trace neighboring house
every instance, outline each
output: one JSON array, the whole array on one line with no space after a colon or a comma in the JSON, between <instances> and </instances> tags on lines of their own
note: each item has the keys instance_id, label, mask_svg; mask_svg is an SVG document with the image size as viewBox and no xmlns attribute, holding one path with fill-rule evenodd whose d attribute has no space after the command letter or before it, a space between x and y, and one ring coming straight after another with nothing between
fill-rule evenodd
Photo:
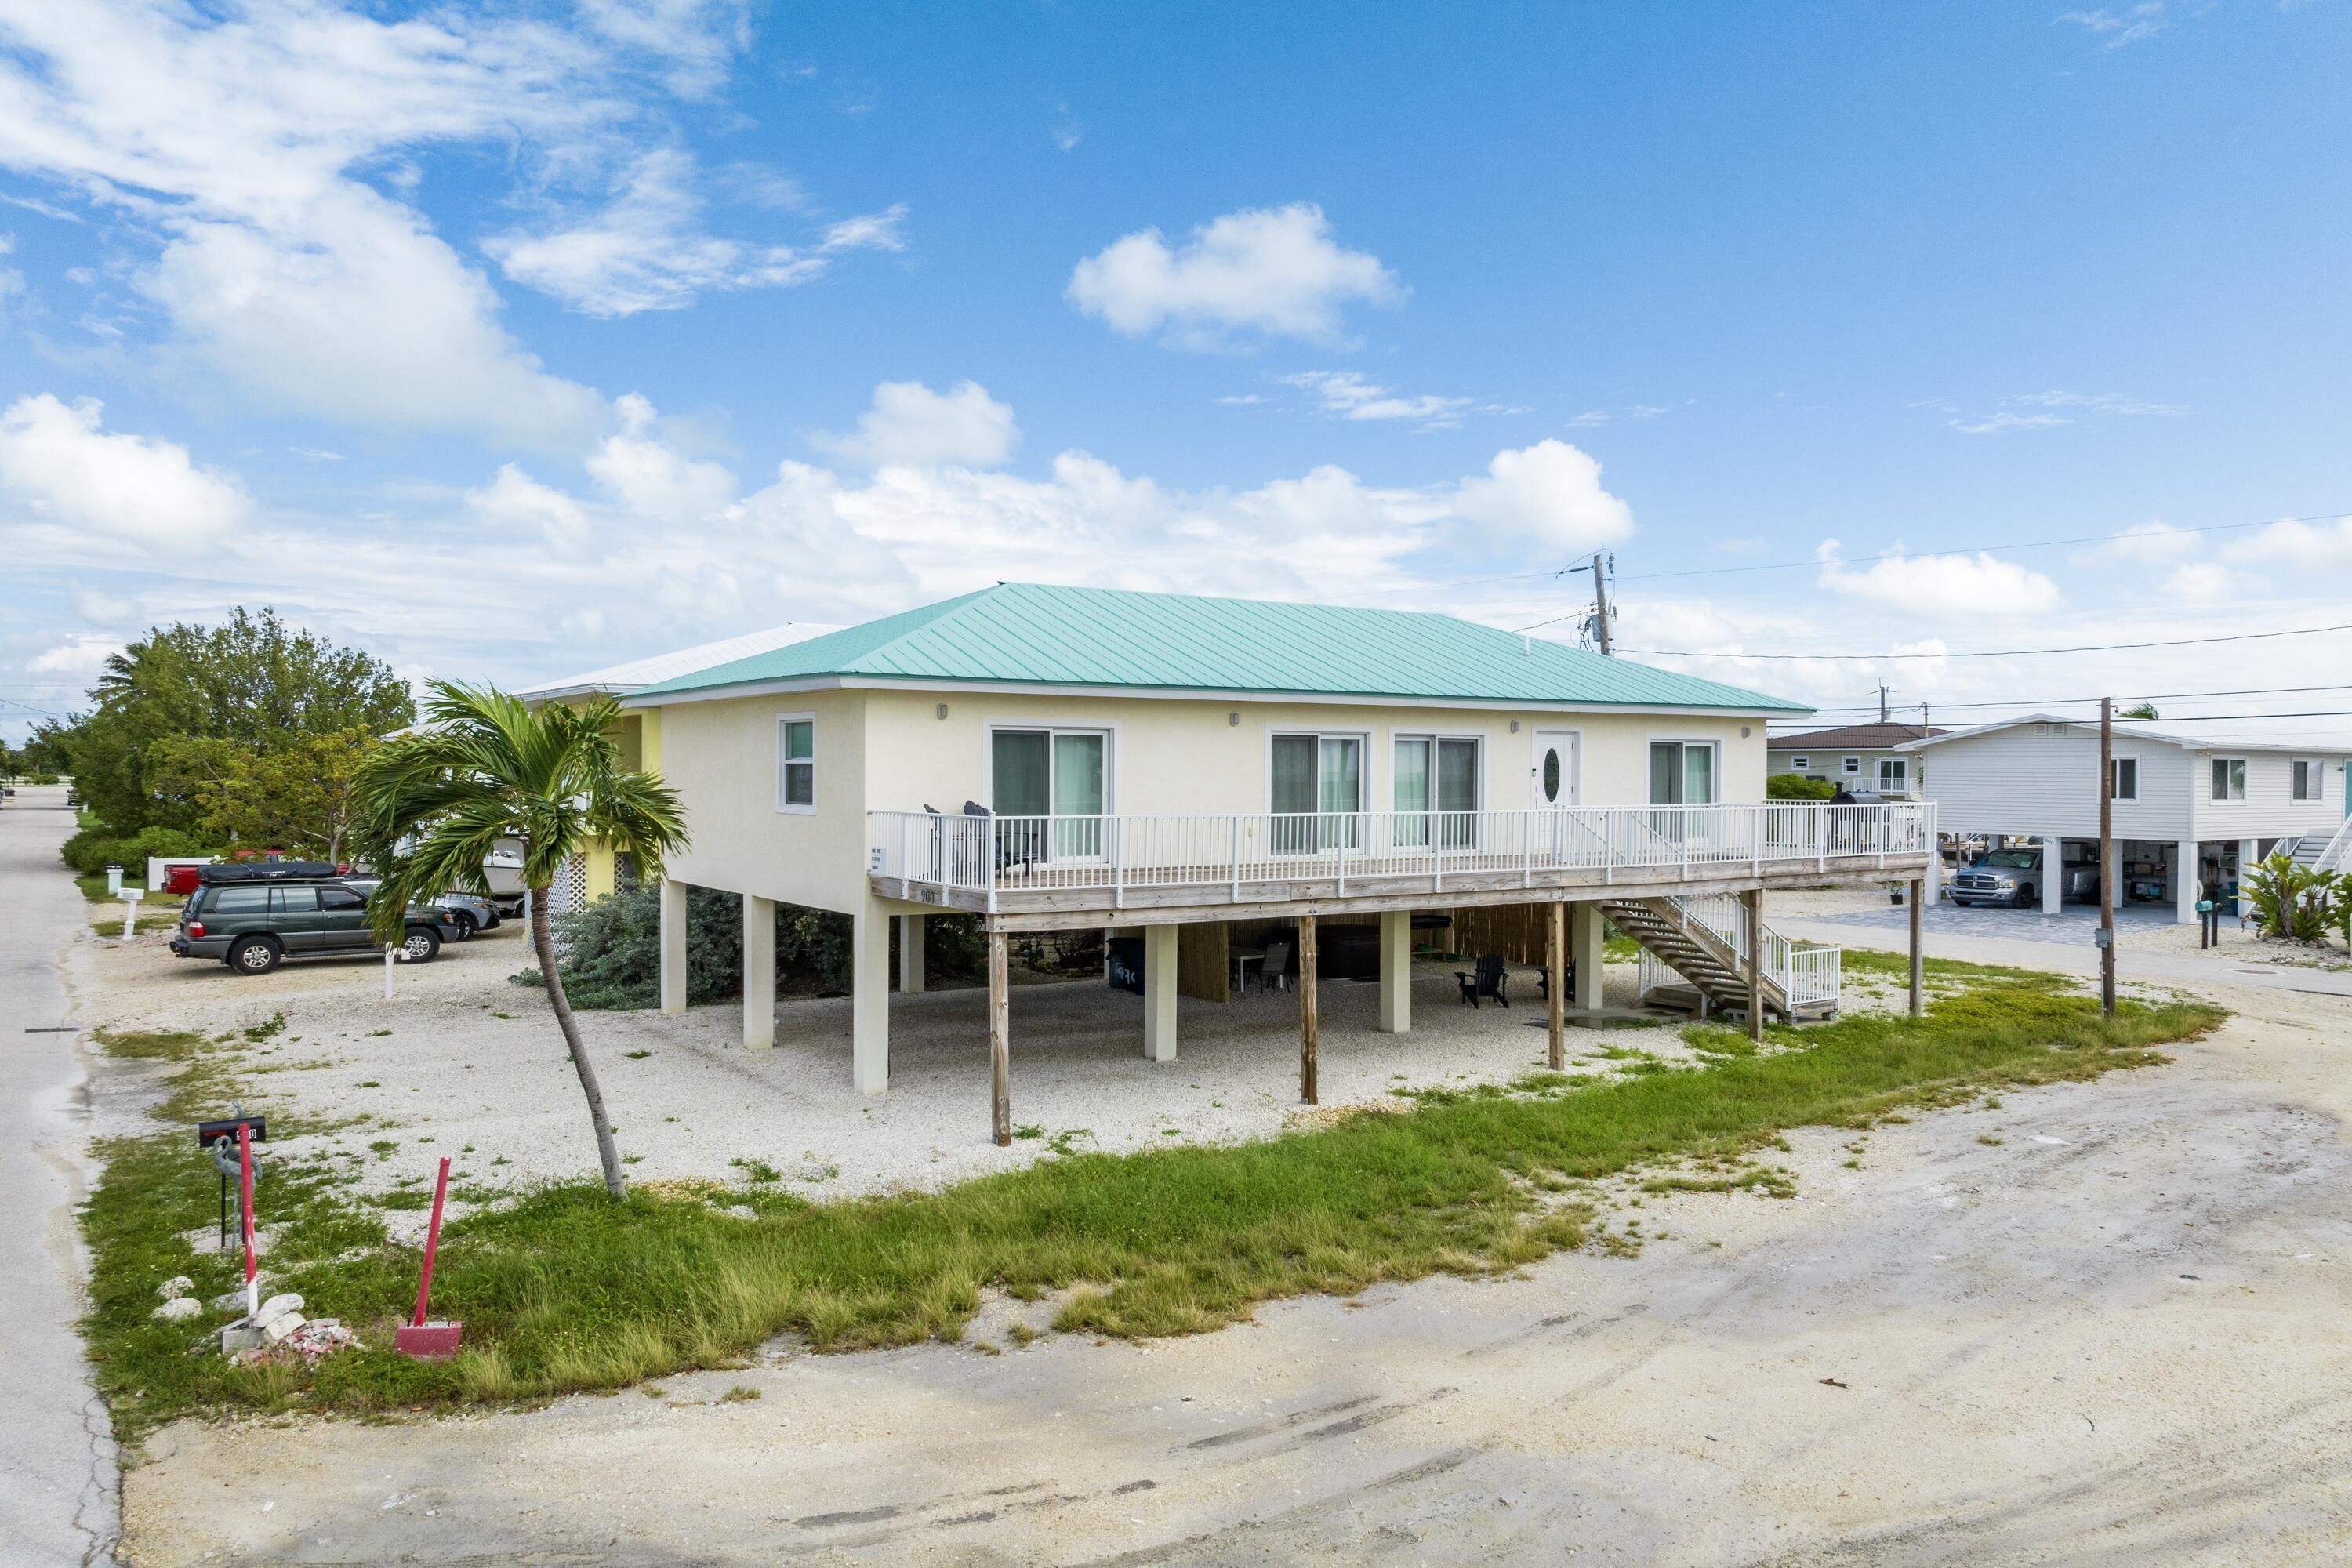
<instances>
[{"instance_id":1,"label":"neighboring house","mask_svg":"<svg viewBox=\"0 0 2352 1568\"><path fill-rule=\"evenodd\" d=\"M1414 911L1569 904L1578 1006L1599 1006L1602 913L1650 937L1703 990L1739 984L1749 911L1735 899L1772 885L1919 878L1928 864L1933 816L1925 806L1762 805L1766 721L1805 710L1777 699L1436 615L1009 584L638 688L624 705L658 731L660 771L684 800L692 843L669 861L663 906L663 1006L684 1007L684 886L701 885L744 894L747 942L765 945L778 900L853 917L853 1081L872 1093L888 1085L889 921L909 921L899 944L903 989L921 988L919 921L943 909L981 915L998 955L1006 931L1139 925L1144 943L1146 1054L1174 1059L1179 928L1190 972L1223 976L1232 921L1297 919L1299 947L1311 950L1318 915L1378 924L1381 1027L1410 1026L1410 919ZM1766 932L1766 1007L1786 1011L1834 1002L1835 954L1794 953ZM747 947L746 1044L773 1043L772 967ZM992 964L998 1045L1004 1017L1002 961Z\"/></svg>"},{"instance_id":2,"label":"neighboring house","mask_svg":"<svg viewBox=\"0 0 2352 1568\"><path fill-rule=\"evenodd\" d=\"M2324 844L2342 830L2347 815L2347 753L2341 749L2289 746L2176 734L2138 723L2115 723L2113 731L2113 822L2118 858L2117 898L2127 902L2171 902L2181 923L2194 922L2200 896L2220 899L2234 889L2242 871L2285 840ZM2044 872L2029 891L2053 913L2064 897L2096 899L2100 734L2096 722L2036 714L1906 742L1902 752L1933 758L1937 826L1947 834L2028 841L2042 846Z\"/></svg>"},{"instance_id":3,"label":"neighboring house","mask_svg":"<svg viewBox=\"0 0 2352 1568\"><path fill-rule=\"evenodd\" d=\"M1831 783L1851 791L1873 790L1888 798L1924 799L1922 758L1896 749L1916 740L1939 736L1948 731L1931 727L1888 722L1853 725L1795 733L1776 733L1768 738L1768 772L1772 774L1791 774Z\"/></svg>"},{"instance_id":4,"label":"neighboring house","mask_svg":"<svg viewBox=\"0 0 2352 1568\"><path fill-rule=\"evenodd\" d=\"M835 628L788 625L618 664L514 692L533 709L548 702L577 703L600 696L625 697L647 685L780 647ZM593 842L572 858L548 895L551 910L558 913L584 906L635 881L627 856ZM659 712L625 713L614 735L624 771L658 770L660 759ZM504 883L520 881L520 859L511 854L497 855L486 868L493 893L508 891Z\"/></svg>"}]
</instances>

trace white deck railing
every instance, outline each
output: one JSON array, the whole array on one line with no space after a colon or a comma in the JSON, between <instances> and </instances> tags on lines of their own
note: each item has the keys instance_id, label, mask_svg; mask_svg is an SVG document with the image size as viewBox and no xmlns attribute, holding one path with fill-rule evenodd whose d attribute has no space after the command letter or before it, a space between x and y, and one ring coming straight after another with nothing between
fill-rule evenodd
<instances>
[{"instance_id":1,"label":"white deck railing","mask_svg":"<svg viewBox=\"0 0 2352 1568\"><path fill-rule=\"evenodd\" d=\"M1932 856L1935 843L1933 804L1843 805L1779 802L1757 805L1584 807L1558 810L1013 816L869 811L869 874L946 895L993 895L1085 890L1108 892L1115 907L1130 889L1190 889L1234 900L1300 882L1332 883L1343 897L1350 884L1412 878L1441 892L1451 879L1539 886L1570 872L1601 883L1746 867L1774 869Z\"/></svg>"},{"instance_id":2,"label":"white deck railing","mask_svg":"<svg viewBox=\"0 0 2352 1568\"><path fill-rule=\"evenodd\" d=\"M1763 924L1762 972L1780 987L1792 1007L1838 1004L1841 1000L1842 949L1832 946L1799 946L1767 923ZM1708 931L1744 961L1747 951L1748 908L1740 899L1722 894L1676 896L1670 899L1692 923ZM1659 985L1685 980L1668 963L1644 949L1640 956L1639 994L1645 998Z\"/></svg>"}]
</instances>

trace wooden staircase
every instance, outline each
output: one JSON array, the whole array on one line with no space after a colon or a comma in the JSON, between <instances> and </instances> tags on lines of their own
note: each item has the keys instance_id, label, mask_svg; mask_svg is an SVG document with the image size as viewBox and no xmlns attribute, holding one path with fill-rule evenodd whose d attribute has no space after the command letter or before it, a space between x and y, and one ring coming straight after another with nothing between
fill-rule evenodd
<instances>
[{"instance_id":1,"label":"wooden staircase","mask_svg":"<svg viewBox=\"0 0 2352 1568\"><path fill-rule=\"evenodd\" d=\"M1644 1001L1704 1014L1716 1011L1746 1013L1749 997L1745 956L1734 941L1699 917L1683 900L1671 897L1604 900L1601 906L1610 921L1669 968L1683 984L1654 986ZM1838 1006L1834 998L1791 1003L1789 989L1768 961L1759 978L1764 1012L1789 1021L1833 1016ZM1768 953L1773 950L1768 926L1765 934Z\"/></svg>"}]
</instances>

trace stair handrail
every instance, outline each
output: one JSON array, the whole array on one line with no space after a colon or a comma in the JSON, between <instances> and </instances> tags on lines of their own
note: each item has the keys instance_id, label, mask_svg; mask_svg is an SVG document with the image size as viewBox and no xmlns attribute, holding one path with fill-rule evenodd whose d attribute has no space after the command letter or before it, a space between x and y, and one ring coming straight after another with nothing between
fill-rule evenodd
<instances>
[{"instance_id":1,"label":"stair handrail","mask_svg":"<svg viewBox=\"0 0 2352 1568\"><path fill-rule=\"evenodd\" d=\"M2313 863L2314 870L2322 872L2352 870L2352 816L2348 815Z\"/></svg>"}]
</instances>

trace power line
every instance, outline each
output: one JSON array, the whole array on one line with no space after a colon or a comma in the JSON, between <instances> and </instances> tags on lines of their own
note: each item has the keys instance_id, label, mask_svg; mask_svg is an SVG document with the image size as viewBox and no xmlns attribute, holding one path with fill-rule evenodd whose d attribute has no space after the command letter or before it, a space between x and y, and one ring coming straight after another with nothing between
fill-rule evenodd
<instances>
[{"instance_id":1,"label":"power line","mask_svg":"<svg viewBox=\"0 0 2352 1568\"><path fill-rule=\"evenodd\" d=\"M1958 652L1864 654L1783 654L1628 648L1622 651L1651 657L1696 658L1782 661L1877 661L1899 659L2009 658L2126 650L2271 639L2326 634L2352 630L2352 623L2325 626L2112 644L2014 649L1974 650Z\"/></svg>"},{"instance_id":2,"label":"power line","mask_svg":"<svg viewBox=\"0 0 2352 1568\"><path fill-rule=\"evenodd\" d=\"M1 696L0 702L15 707L20 708L55 719L63 720L70 719L70 715L59 713Z\"/></svg>"},{"instance_id":3,"label":"power line","mask_svg":"<svg viewBox=\"0 0 2352 1568\"><path fill-rule=\"evenodd\" d=\"M2352 690L2352 682L2325 685L2259 689L2237 689L2138 694L2141 700L2151 701L2231 696L2294 694L2322 691ZM1932 702L1937 710L2001 708L2029 708L2094 704L2103 700L2098 697L2052 698ZM1814 714L1874 713L1875 707L1856 705L1813 709Z\"/></svg>"}]
</instances>

